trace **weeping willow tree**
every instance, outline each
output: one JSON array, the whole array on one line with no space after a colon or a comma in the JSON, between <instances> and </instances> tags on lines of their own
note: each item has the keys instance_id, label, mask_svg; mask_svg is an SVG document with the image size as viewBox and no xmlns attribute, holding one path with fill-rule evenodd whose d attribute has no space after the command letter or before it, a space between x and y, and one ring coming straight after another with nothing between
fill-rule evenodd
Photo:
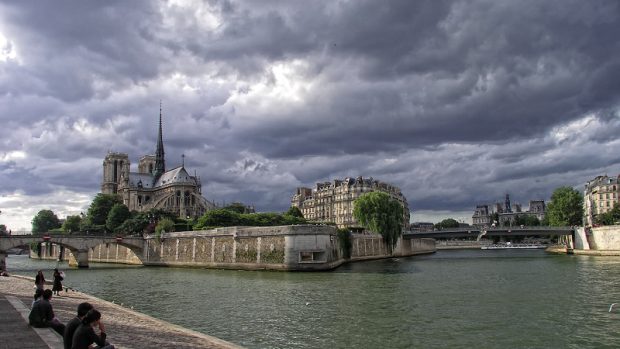
<instances>
[{"instance_id":1,"label":"weeping willow tree","mask_svg":"<svg viewBox=\"0 0 620 349\"><path fill-rule=\"evenodd\" d=\"M403 225L403 207L399 202L393 199L386 193L376 191L361 195L354 203L353 216L362 226L371 231L381 235L391 251L396 244L398 239L402 233Z\"/></svg>"}]
</instances>

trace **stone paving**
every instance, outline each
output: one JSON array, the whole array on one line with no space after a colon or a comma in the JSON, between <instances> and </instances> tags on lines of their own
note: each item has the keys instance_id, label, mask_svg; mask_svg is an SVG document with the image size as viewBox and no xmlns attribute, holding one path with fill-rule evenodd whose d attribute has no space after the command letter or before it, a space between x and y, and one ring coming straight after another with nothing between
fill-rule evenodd
<instances>
[{"instance_id":1,"label":"stone paving","mask_svg":"<svg viewBox=\"0 0 620 349\"><path fill-rule=\"evenodd\" d=\"M56 315L64 324L75 316L77 305L82 302L88 302L94 305L102 314L102 322L105 324L109 342L119 348L143 348L147 347L166 348L241 348L234 344L154 318L80 292L71 291L62 293L60 297L54 296L51 301ZM16 276L11 277L0 277L0 315L9 314L10 310L4 306L4 302L8 303L7 298L15 297L29 308L32 302L34 280ZM31 337L37 333L27 325L26 320L22 319L24 327L19 324L14 324L12 328L16 336ZM13 348L12 346L2 346L5 344L0 342L0 348ZM41 348L34 343L31 348ZM14 348L23 348L25 346L18 346ZM3 325L2 332L6 333ZM10 319L17 319L15 316Z\"/></svg>"}]
</instances>

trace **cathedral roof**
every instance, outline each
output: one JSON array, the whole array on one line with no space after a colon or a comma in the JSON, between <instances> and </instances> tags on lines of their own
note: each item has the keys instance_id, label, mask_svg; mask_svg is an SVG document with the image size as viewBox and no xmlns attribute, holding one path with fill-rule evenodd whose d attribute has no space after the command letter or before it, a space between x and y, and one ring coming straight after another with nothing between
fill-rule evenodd
<instances>
[{"instance_id":1,"label":"cathedral roof","mask_svg":"<svg viewBox=\"0 0 620 349\"><path fill-rule=\"evenodd\" d=\"M153 186L153 177L151 174L145 173L136 173L134 172L129 174L129 186L131 187L135 187L152 188Z\"/></svg>"},{"instance_id":2,"label":"cathedral roof","mask_svg":"<svg viewBox=\"0 0 620 349\"><path fill-rule=\"evenodd\" d=\"M185 183L190 182L196 184L195 178L189 175L183 166L181 166L170 170L166 172L160 176L155 184L155 187L159 187L165 185L173 183Z\"/></svg>"}]
</instances>

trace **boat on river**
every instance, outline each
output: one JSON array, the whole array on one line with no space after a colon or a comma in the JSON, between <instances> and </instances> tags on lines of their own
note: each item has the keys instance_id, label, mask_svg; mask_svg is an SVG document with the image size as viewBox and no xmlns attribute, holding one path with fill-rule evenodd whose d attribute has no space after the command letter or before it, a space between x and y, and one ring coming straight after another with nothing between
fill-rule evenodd
<instances>
[{"instance_id":1,"label":"boat on river","mask_svg":"<svg viewBox=\"0 0 620 349\"><path fill-rule=\"evenodd\" d=\"M547 247L546 245L538 243L517 243L505 242L507 243L502 243L485 245L481 246L481 249L536 249L543 249Z\"/></svg>"}]
</instances>

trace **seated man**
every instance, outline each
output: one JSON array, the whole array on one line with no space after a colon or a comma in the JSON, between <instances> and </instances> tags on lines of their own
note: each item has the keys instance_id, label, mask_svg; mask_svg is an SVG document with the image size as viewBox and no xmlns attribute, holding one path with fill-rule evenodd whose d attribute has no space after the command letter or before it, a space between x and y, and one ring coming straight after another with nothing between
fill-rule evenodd
<instances>
[{"instance_id":1,"label":"seated man","mask_svg":"<svg viewBox=\"0 0 620 349\"><path fill-rule=\"evenodd\" d=\"M91 309L82 320L82 324L77 328L73 336L72 343L72 349L89 349L93 343L97 344L97 348L104 349L114 349L114 346L110 344L106 341L106 336L105 327L101 320L101 315L96 309ZM94 328L98 328L100 333L98 336L96 333Z\"/></svg>"},{"instance_id":2,"label":"seated man","mask_svg":"<svg viewBox=\"0 0 620 349\"><path fill-rule=\"evenodd\" d=\"M52 290L46 289L43 293L43 298L35 302L32 307L31 311L29 315L29 323L31 326L40 328L47 327L52 327L55 331L61 335L65 334L64 333L65 327L55 316L50 301L52 297Z\"/></svg>"},{"instance_id":3,"label":"seated man","mask_svg":"<svg viewBox=\"0 0 620 349\"><path fill-rule=\"evenodd\" d=\"M73 335L85 316L93 307L90 303L85 302L79 304L77 308L77 316L68 322L65 329L63 339L65 349L72 349L72 343Z\"/></svg>"}]
</instances>

